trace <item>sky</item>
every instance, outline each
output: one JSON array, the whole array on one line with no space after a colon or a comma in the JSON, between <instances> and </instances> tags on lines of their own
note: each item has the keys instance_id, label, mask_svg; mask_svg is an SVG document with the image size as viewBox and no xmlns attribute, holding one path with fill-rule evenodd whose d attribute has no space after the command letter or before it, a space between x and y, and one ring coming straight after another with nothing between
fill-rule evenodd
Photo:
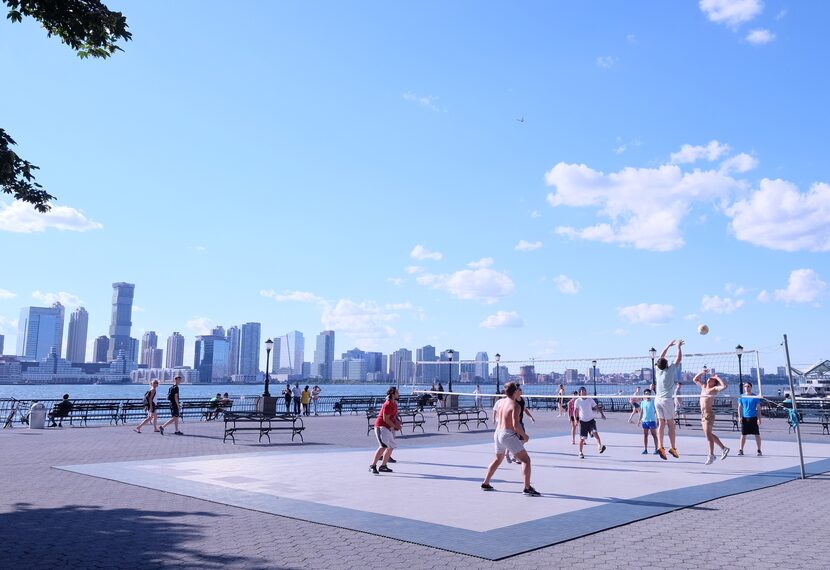
<instances>
[{"instance_id":1,"label":"sky","mask_svg":"<svg viewBox=\"0 0 830 570\"><path fill-rule=\"evenodd\" d=\"M238 2L106 2L124 13L134 38L109 60L83 60L32 21L0 23L0 61L7 84L0 92L0 124L17 142L16 152L40 167L37 180L58 199L44 216L0 193L0 327L8 355L15 350L19 309L59 301L89 310L89 340L108 332L113 281L135 283L134 337L154 329L162 340L176 330L187 336L186 364L192 358L194 335L251 321L262 322L263 340L297 329L305 334L308 361L318 332L336 330L336 355L354 347L385 352L431 344L471 360L479 350L511 360L639 356L682 336L691 352L723 352L740 345L762 350L761 366L783 365L782 334L788 334L793 364L830 358L827 340L830 233L830 174L827 153L830 36L826 32L830 3L748 0L589 2Z\"/></svg>"}]
</instances>

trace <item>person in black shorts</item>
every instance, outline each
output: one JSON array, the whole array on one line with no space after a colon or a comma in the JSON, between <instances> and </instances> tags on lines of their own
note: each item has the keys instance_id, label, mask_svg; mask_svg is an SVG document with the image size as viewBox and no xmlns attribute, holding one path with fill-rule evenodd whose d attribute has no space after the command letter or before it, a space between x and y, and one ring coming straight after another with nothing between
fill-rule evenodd
<instances>
[{"instance_id":1,"label":"person in black shorts","mask_svg":"<svg viewBox=\"0 0 830 570\"><path fill-rule=\"evenodd\" d=\"M170 404L171 416L169 420L159 427L160 434L164 436L164 429L172 423L175 429L174 434L177 435L184 435L179 429L179 419L181 408L180 402L179 385L181 381L181 377L177 375L174 379L174 383L168 391L168 395L167 397Z\"/></svg>"},{"instance_id":2,"label":"person in black shorts","mask_svg":"<svg viewBox=\"0 0 830 570\"><path fill-rule=\"evenodd\" d=\"M758 456L762 455L761 447L760 426L762 414L760 413L761 409L761 399L752 395L752 385L748 383L743 384L744 391L744 395L738 399L739 416L741 420L741 430L740 447L738 453L739 456L744 455L743 449L748 435L754 435L756 442Z\"/></svg>"}]
</instances>

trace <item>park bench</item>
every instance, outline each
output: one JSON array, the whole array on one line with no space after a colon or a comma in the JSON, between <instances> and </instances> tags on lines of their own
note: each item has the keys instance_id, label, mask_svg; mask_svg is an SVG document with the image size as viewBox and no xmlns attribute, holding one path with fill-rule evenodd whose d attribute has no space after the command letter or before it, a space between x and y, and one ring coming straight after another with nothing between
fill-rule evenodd
<instances>
[{"instance_id":1,"label":"park bench","mask_svg":"<svg viewBox=\"0 0 830 570\"><path fill-rule=\"evenodd\" d=\"M367 396L359 397L348 396L344 397L341 397L339 401L335 403L334 408L335 413L342 415L343 411L347 411L351 414L356 414L374 409L376 397L372 396Z\"/></svg>"},{"instance_id":2,"label":"park bench","mask_svg":"<svg viewBox=\"0 0 830 570\"><path fill-rule=\"evenodd\" d=\"M249 431L258 433L260 443L263 436L267 437L269 444L271 432L277 432L290 433L293 442L295 436L300 436L302 442L304 428L303 421L300 416L285 414L270 415L259 412L224 412L224 432L223 443L229 436L235 445L235 433L240 432L245 432Z\"/></svg>"},{"instance_id":3,"label":"park bench","mask_svg":"<svg viewBox=\"0 0 830 570\"><path fill-rule=\"evenodd\" d=\"M830 435L830 413L825 411L808 409L803 412L799 410L798 415L798 423L801 425L820 425L822 428L822 434ZM794 424L788 418L788 433L794 432L795 428Z\"/></svg>"},{"instance_id":4,"label":"park bench","mask_svg":"<svg viewBox=\"0 0 830 570\"><path fill-rule=\"evenodd\" d=\"M414 432L416 428L419 428L424 432L423 426L425 422L425 418L421 412L417 410L401 410L399 407L397 418L401 425L401 429L399 431L403 432L403 426L410 425L412 426L412 431ZM373 409L366 412L367 420L367 435L372 432L376 418L377 419L379 411Z\"/></svg>"},{"instance_id":5,"label":"park bench","mask_svg":"<svg viewBox=\"0 0 830 570\"><path fill-rule=\"evenodd\" d=\"M438 432L442 426L447 428L449 433L449 423L456 423L458 431L463 426L469 431L468 421L476 420L476 428L483 423L486 429L488 417L485 410L473 407L466 407L464 408L438 408L436 412L438 423Z\"/></svg>"},{"instance_id":6,"label":"park bench","mask_svg":"<svg viewBox=\"0 0 830 570\"><path fill-rule=\"evenodd\" d=\"M63 422L68 420L71 426L76 422L80 425L87 425L89 420L100 420L105 419L112 423L118 424L120 407L118 402L74 402L71 410L62 414L58 411L57 402L48 414L48 419L56 423L61 427Z\"/></svg>"}]
</instances>

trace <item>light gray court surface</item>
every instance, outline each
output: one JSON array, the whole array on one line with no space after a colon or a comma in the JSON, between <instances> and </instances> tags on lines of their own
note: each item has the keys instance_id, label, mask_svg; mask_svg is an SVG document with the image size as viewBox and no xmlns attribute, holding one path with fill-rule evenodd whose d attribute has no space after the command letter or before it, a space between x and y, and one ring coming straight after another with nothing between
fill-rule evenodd
<instances>
[{"instance_id":1,"label":"light gray court surface","mask_svg":"<svg viewBox=\"0 0 830 570\"><path fill-rule=\"evenodd\" d=\"M729 457L710 466L703 465L705 444L700 437L678 437L681 458L662 461L654 455L641 456L641 434L603 433L608 452L599 457L594 446L586 447L586 460L579 460L568 436L534 439L527 445L533 459L533 484L544 496L536 498L522 496L521 467L504 463L492 481L498 492L485 493L478 488L493 454L493 443L404 449L396 452L395 473L373 476L369 472L370 450L343 449L330 451L296 449L228 455L62 466L57 468L230 505L389 537L494 560L546 546L721 497L782 483L798 477L798 461L792 442L765 441L765 456ZM829 445L809 442L804 447L808 473L830 472Z\"/></svg>"}]
</instances>

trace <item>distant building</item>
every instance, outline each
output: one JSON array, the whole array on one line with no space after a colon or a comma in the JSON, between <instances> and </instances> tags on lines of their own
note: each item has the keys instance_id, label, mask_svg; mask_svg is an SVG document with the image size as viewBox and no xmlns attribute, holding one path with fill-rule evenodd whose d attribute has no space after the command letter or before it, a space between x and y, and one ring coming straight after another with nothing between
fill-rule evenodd
<instances>
[{"instance_id":1,"label":"distant building","mask_svg":"<svg viewBox=\"0 0 830 570\"><path fill-rule=\"evenodd\" d=\"M112 314L109 332L110 341L107 356L108 361L114 361L119 351L123 351L125 355L131 355L137 351L137 347L134 347L131 337L131 317L135 285L122 282L112 283L113 290L112 303Z\"/></svg>"},{"instance_id":2,"label":"distant building","mask_svg":"<svg viewBox=\"0 0 830 570\"><path fill-rule=\"evenodd\" d=\"M93 357L95 363L104 363L108 361L109 343L109 337L105 336L100 336L95 339L93 346Z\"/></svg>"},{"instance_id":3,"label":"distant building","mask_svg":"<svg viewBox=\"0 0 830 570\"><path fill-rule=\"evenodd\" d=\"M315 378L331 379L331 369L334 360L335 342L335 331L329 330L318 334L311 371L311 376Z\"/></svg>"},{"instance_id":4,"label":"distant building","mask_svg":"<svg viewBox=\"0 0 830 570\"><path fill-rule=\"evenodd\" d=\"M474 375L477 380L483 380L489 378L489 358L487 352L477 352L475 359L476 363L475 364Z\"/></svg>"},{"instance_id":5,"label":"distant building","mask_svg":"<svg viewBox=\"0 0 830 570\"><path fill-rule=\"evenodd\" d=\"M760 376L762 379L765 373L765 372L763 367L759 369L753 366L750 370L750 375L752 379L755 379L759 377L758 373L760 369Z\"/></svg>"},{"instance_id":6,"label":"distant building","mask_svg":"<svg viewBox=\"0 0 830 570\"><path fill-rule=\"evenodd\" d=\"M58 358L62 358L63 335L65 319L65 307L59 302L54 302L51 307L59 311L59 322L57 326L56 337L56 354Z\"/></svg>"},{"instance_id":7,"label":"distant building","mask_svg":"<svg viewBox=\"0 0 830 570\"><path fill-rule=\"evenodd\" d=\"M28 360L39 361L47 357L52 352L53 346L56 351L62 338L63 318L63 307L24 307L21 311L18 323L17 354Z\"/></svg>"},{"instance_id":8,"label":"distant building","mask_svg":"<svg viewBox=\"0 0 830 570\"><path fill-rule=\"evenodd\" d=\"M450 376L450 368L452 368L452 378L457 379L459 378L459 363L461 356L459 352L453 350L452 359L452 364L448 364L440 365L439 374L440 381L445 385L449 382ZM449 362L449 350L445 350L440 353L440 362Z\"/></svg>"},{"instance_id":9,"label":"distant building","mask_svg":"<svg viewBox=\"0 0 830 570\"><path fill-rule=\"evenodd\" d=\"M579 383L579 377L578 370L574 369L566 369L564 373L564 379L566 384L575 384Z\"/></svg>"},{"instance_id":10,"label":"distant building","mask_svg":"<svg viewBox=\"0 0 830 570\"><path fill-rule=\"evenodd\" d=\"M152 350L157 348L158 341L158 337L155 331L146 331L142 337L140 351L140 357L139 364L150 366L150 361L153 356Z\"/></svg>"},{"instance_id":11,"label":"distant building","mask_svg":"<svg viewBox=\"0 0 830 570\"><path fill-rule=\"evenodd\" d=\"M115 361L108 363L73 363L58 357L56 351L52 351L47 357L37 362L7 359L0 360L0 382L7 383L48 384L87 384L95 382L102 383L128 383L130 372L136 368L136 363L128 361L123 353L118 355Z\"/></svg>"},{"instance_id":12,"label":"distant building","mask_svg":"<svg viewBox=\"0 0 830 570\"><path fill-rule=\"evenodd\" d=\"M535 384L537 381L535 369L535 365L526 365L524 366L520 366L519 376L521 384Z\"/></svg>"},{"instance_id":13,"label":"distant building","mask_svg":"<svg viewBox=\"0 0 830 570\"><path fill-rule=\"evenodd\" d=\"M130 379L132 383L148 384L154 380L158 380L162 384L173 383L175 376L180 376L183 384L199 383L199 371L189 367L169 368L154 367L152 368L140 368L130 372ZM184 393L181 397L188 397Z\"/></svg>"},{"instance_id":14,"label":"distant building","mask_svg":"<svg viewBox=\"0 0 830 570\"><path fill-rule=\"evenodd\" d=\"M436 351L435 346L427 345L416 350L416 381L420 384L431 384L439 380L439 366L435 364L429 364L436 361Z\"/></svg>"},{"instance_id":15,"label":"distant building","mask_svg":"<svg viewBox=\"0 0 830 570\"><path fill-rule=\"evenodd\" d=\"M260 351L261 341L261 324L257 322L249 322L241 326L238 370L240 375L245 376L257 376L259 372Z\"/></svg>"},{"instance_id":16,"label":"distant building","mask_svg":"<svg viewBox=\"0 0 830 570\"><path fill-rule=\"evenodd\" d=\"M240 360L240 329L236 326L231 326L227 331L227 337L229 344L229 373L232 377L237 374L239 374Z\"/></svg>"},{"instance_id":17,"label":"distant building","mask_svg":"<svg viewBox=\"0 0 830 570\"><path fill-rule=\"evenodd\" d=\"M787 376L786 367L782 366L778 366L780 367L777 367L777 376L780 378L787 378ZM2 346L1 342L0 346Z\"/></svg>"},{"instance_id":18,"label":"distant building","mask_svg":"<svg viewBox=\"0 0 830 570\"><path fill-rule=\"evenodd\" d=\"M183 335L178 332L173 332L167 341L167 346L165 366L167 368L179 368L183 367L184 351L185 340Z\"/></svg>"},{"instance_id":19,"label":"distant building","mask_svg":"<svg viewBox=\"0 0 830 570\"><path fill-rule=\"evenodd\" d=\"M230 376L228 372L229 342L225 336L209 335L196 336L194 359L194 368L199 370L200 381L204 383L220 383L229 380Z\"/></svg>"},{"instance_id":20,"label":"distant building","mask_svg":"<svg viewBox=\"0 0 830 570\"><path fill-rule=\"evenodd\" d=\"M88 332L88 313L84 307L78 307L73 310L70 316L68 331L66 358L69 362L78 363L84 363L86 359L87 340Z\"/></svg>"},{"instance_id":21,"label":"distant building","mask_svg":"<svg viewBox=\"0 0 830 570\"><path fill-rule=\"evenodd\" d=\"M4 352L4 335L0 334L0 356L2 356Z\"/></svg>"},{"instance_id":22,"label":"distant building","mask_svg":"<svg viewBox=\"0 0 830 570\"><path fill-rule=\"evenodd\" d=\"M275 359L275 367L285 370L290 370L292 374L302 375L302 364L304 361L304 337L301 332L296 330L287 333L278 338L279 349L278 358L279 363L278 367ZM331 352L333 360L333 330L332 333L332 343Z\"/></svg>"},{"instance_id":23,"label":"distant building","mask_svg":"<svg viewBox=\"0 0 830 570\"><path fill-rule=\"evenodd\" d=\"M389 378L399 382L407 382L412 380L414 376L414 365L412 351L404 348L400 348L389 356Z\"/></svg>"}]
</instances>

